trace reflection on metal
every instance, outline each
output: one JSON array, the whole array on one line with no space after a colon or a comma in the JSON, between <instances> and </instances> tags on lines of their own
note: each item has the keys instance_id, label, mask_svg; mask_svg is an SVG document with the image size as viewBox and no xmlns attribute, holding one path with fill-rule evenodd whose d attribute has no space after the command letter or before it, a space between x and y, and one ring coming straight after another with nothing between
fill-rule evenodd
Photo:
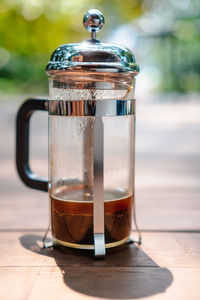
<instances>
[{"instance_id":1,"label":"reflection on metal","mask_svg":"<svg viewBox=\"0 0 200 300\"><path fill-rule=\"evenodd\" d=\"M103 258L105 255L105 239L104 234L99 233L95 233L97 234L94 234L94 246L95 250L94 254L96 258Z\"/></svg>"},{"instance_id":2,"label":"reflection on metal","mask_svg":"<svg viewBox=\"0 0 200 300\"><path fill-rule=\"evenodd\" d=\"M46 71L49 76L58 76L70 72L74 73L79 72L83 72L87 71L93 74L98 73L100 69L105 74L110 74L114 72L122 74L130 74L133 76L137 76L140 70L137 64L134 56L132 52L128 49L122 46L111 44L102 43L95 39L95 33L93 33L90 40L86 42L74 44L67 44L60 46L54 51L48 64L46 68ZM81 57L81 59L73 60L73 57ZM86 72L84 75L87 76Z\"/></svg>"},{"instance_id":3,"label":"reflection on metal","mask_svg":"<svg viewBox=\"0 0 200 300\"><path fill-rule=\"evenodd\" d=\"M77 100L73 101L65 100L49 100L49 115L72 116L120 116L131 115L135 114L135 100Z\"/></svg>"},{"instance_id":4,"label":"reflection on metal","mask_svg":"<svg viewBox=\"0 0 200 300\"><path fill-rule=\"evenodd\" d=\"M83 24L87 31L91 32L91 39L94 40L96 39L96 32L99 32L102 28L105 22L103 14L99 10L95 9L89 9L84 16L83 20Z\"/></svg>"},{"instance_id":5,"label":"reflection on metal","mask_svg":"<svg viewBox=\"0 0 200 300\"><path fill-rule=\"evenodd\" d=\"M104 256L105 254L105 246L104 223L104 129L103 122L101 117L96 117L94 124L94 155L93 159L94 163L94 179L93 202L93 221L94 239L95 257Z\"/></svg>"},{"instance_id":6,"label":"reflection on metal","mask_svg":"<svg viewBox=\"0 0 200 300\"><path fill-rule=\"evenodd\" d=\"M91 9L84 15L83 24L86 29L91 33L91 38L86 41L82 43L71 44L67 44L59 46L53 53L49 62L46 68L46 71L49 76L56 75L56 76L61 75L64 73L71 72L89 71L94 74L100 70L105 71L105 73L112 73L114 68L114 72L121 73L131 74L135 77L139 72L139 67L136 63L135 58L132 52L127 48L123 46L112 44L102 43L96 39L96 33L103 27L104 23L104 17L101 12L95 9ZM76 56L76 60L72 59ZM77 58L80 57L81 59Z\"/></svg>"},{"instance_id":7,"label":"reflection on metal","mask_svg":"<svg viewBox=\"0 0 200 300\"><path fill-rule=\"evenodd\" d=\"M142 243L142 236L141 232L137 223L136 212L135 200L134 198L133 205L133 219L134 223L138 238L136 241L134 238L134 242L138 244L139 245L143 244Z\"/></svg>"},{"instance_id":8,"label":"reflection on metal","mask_svg":"<svg viewBox=\"0 0 200 300\"><path fill-rule=\"evenodd\" d=\"M132 133L131 135L133 139L132 142L132 146L131 153L133 153L133 165L132 176L130 176L130 180L134 181L133 182L133 188L134 192L133 205L132 209L133 211L133 220L137 234L138 238L138 239L133 241L136 243L138 243L138 245L141 245L142 241L142 237L141 232L138 225L136 215L136 205L135 200L136 202L135 195L135 137L136 127L135 116L132 116Z\"/></svg>"}]
</instances>

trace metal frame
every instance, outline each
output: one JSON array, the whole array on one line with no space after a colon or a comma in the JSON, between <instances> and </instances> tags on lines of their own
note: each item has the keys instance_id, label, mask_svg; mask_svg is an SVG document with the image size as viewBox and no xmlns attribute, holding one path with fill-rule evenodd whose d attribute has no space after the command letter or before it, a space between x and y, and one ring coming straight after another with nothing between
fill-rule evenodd
<instances>
[{"instance_id":1,"label":"metal frame","mask_svg":"<svg viewBox=\"0 0 200 300\"><path fill-rule=\"evenodd\" d=\"M118 116L135 115L135 100L76 100L72 101L68 100L49 100L49 115L69 116L73 117L74 116L78 117L79 116L94 117L94 127L93 134L94 148L93 181L94 188L93 193L93 219L94 241L94 254L96 258L100 258L105 256L105 243L104 220L104 129L102 117L109 116ZM96 158L98 153L98 163Z\"/></svg>"},{"instance_id":2,"label":"metal frame","mask_svg":"<svg viewBox=\"0 0 200 300\"><path fill-rule=\"evenodd\" d=\"M135 114L135 100L76 100L72 101L68 100L49 100L49 115L72 116L120 116L131 115Z\"/></svg>"}]
</instances>

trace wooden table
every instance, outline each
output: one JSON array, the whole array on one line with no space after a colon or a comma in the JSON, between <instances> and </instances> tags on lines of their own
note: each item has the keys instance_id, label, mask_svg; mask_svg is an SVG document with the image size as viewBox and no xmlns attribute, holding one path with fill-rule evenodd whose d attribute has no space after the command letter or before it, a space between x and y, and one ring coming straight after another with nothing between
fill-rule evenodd
<instances>
[{"instance_id":1,"label":"wooden table","mask_svg":"<svg viewBox=\"0 0 200 300\"><path fill-rule=\"evenodd\" d=\"M99 298L108 299L145 299L151 295L151 299L191 299L200 299L200 157L200 104L193 97L190 101L160 102L138 103L137 112L137 141L136 190L138 221L143 232L143 243L140 248L135 244L126 245L109 253L104 260L94 260L91 254L87 252L73 251L69 249L41 249L41 241L48 222L48 199L47 194L29 189L22 184L17 176L14 165L14 116L20 99L10 102L1 101L0 122L0 188L1 192L0 203L0 300L6 300L71 299L95 299ZM47 119L45 113L38 113L33 118L32 141L32 165L35 171L43 175L47 174Z\"/></svg>"}]
</instances>

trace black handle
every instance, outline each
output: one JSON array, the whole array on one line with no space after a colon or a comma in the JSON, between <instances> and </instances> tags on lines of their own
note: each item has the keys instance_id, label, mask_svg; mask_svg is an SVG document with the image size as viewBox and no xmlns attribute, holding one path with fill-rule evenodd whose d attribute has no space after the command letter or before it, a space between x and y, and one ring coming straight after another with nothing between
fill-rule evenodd
<instances>
[{"instance_id":1,"label":"black handle","mask_svg":"<svg viewBox=\"0 0 200 300\"><path fill-rule=\"evenodd\" d=\"M22 181L28 186L34 189L37 189L43 191L48 191L48 181L37 177L31 170L29 164L29 124L30 118L34 111L39 110L48 111L48 100L45 99L29 98L22 104L17 114L16 127L16 165L18 173Z\"/></svg>"}]
</instances>

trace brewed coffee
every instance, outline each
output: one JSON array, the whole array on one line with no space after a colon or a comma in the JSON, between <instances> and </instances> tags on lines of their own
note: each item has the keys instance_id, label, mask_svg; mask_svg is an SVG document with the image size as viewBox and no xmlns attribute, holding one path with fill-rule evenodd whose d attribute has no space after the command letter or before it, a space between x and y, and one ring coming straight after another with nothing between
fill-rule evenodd
<instances>
[{"instance_id":1,"label":"brewed coffee","mask_svg":"<svg viewBox=\"0 0 200 300\"><path fill-rule=\"evenodd\" d=\"M62 188L62 190L51 196L52 214L52 229L54 237L57 241L63 242L70 245L70 244L83 245L88 246L93 244L93 204L91 200L80 201L73 200L69 200L69 195L72 194L67 188ZM133 197L118 191L113 192L109 191L110 192L105 192L104 197L106 199L104 203L105 219L105 240L106 244L115 243L128 238L131 228L131 216ZM81 190L76 188L75 190Z\"/></svg>"}]
</instances>

